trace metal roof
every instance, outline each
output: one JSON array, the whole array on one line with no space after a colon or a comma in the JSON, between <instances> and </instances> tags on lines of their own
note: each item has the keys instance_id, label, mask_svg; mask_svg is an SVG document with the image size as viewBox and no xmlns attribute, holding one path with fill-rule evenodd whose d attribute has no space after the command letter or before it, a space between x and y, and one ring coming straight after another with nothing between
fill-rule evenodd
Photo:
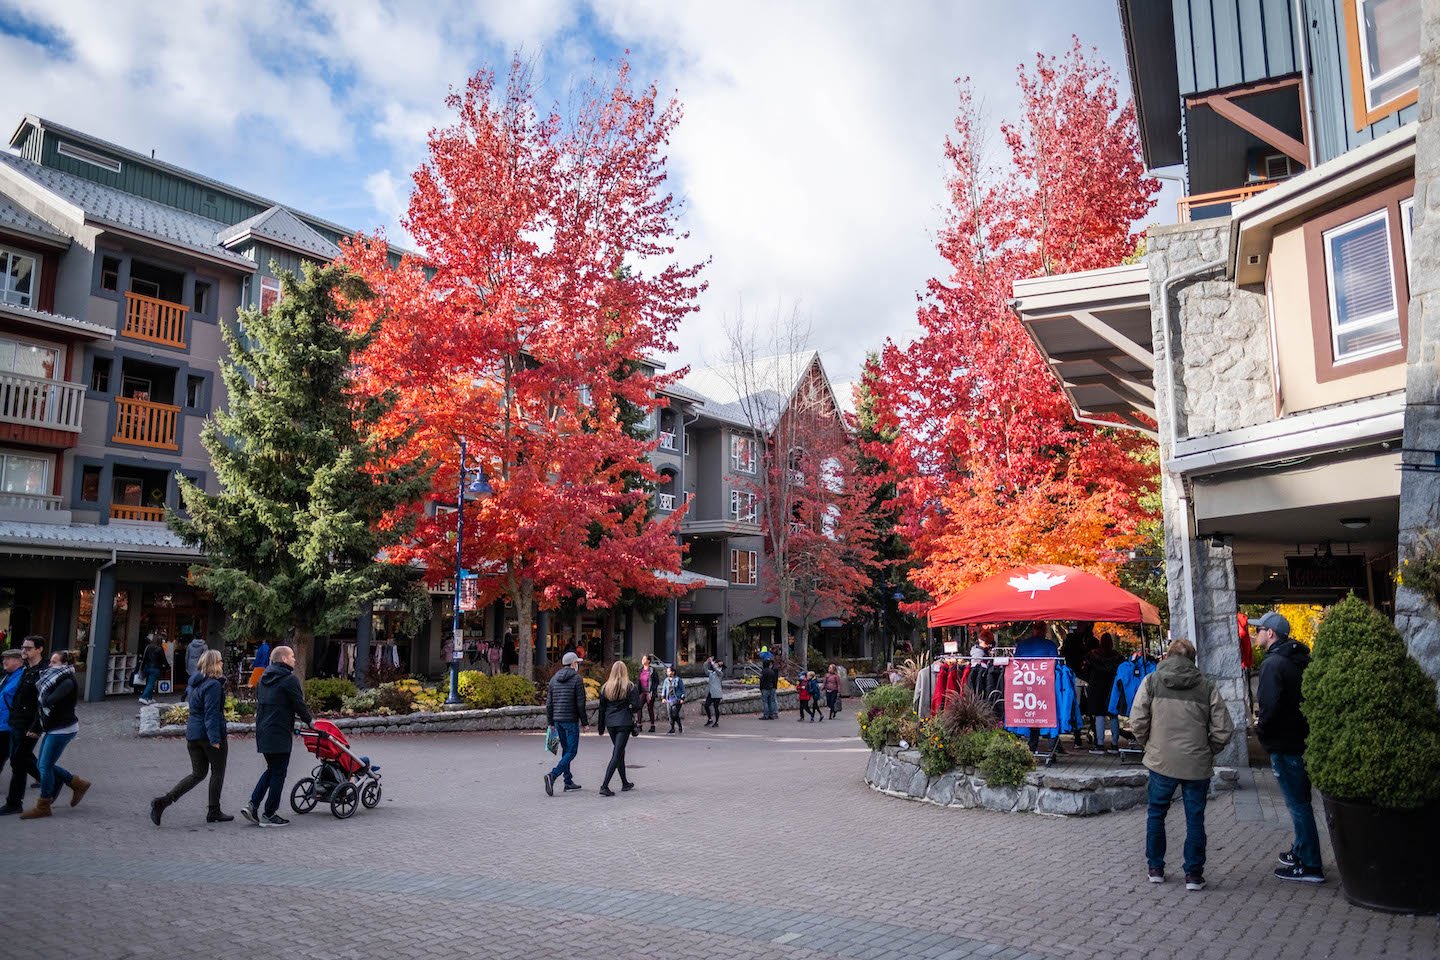
<instances>
[{"instance_id":1,"label":"metal roof","mask_svg":"<svg viewBox=\"0 0 1440 960\"><path fill-rule=\"evenodd\" d=\"M113 327L82 320L62 315L0 301L0 314L40 325L73 333L79 333L97 339L113 339L116 333Z\"/></svg>"},{"instance_id":2,"label":"metal roof","mask_svg":"<svg viewBox=\"0 0 1440 960\"><path fill-rule=\"evenodd\" d=\"M224 247L231 249L250 239L256 239L275 245L288 248L305 255L319 257L327 261L338 257L341 252L337 246L320 235L282 206L276 205L263 212L219 232L216 239Z\"/></svg>"},{"instance_id":3,"label":"metal roof","mask_svg":"<svg viewBox=\"0 0 1440 960\"><path fill-rule=\"evenodd\" d=\"M72 240L67 234L58 230L42 219L17 205L7 197L0 195L0 230L21 234L42 241L51 246L68 247Z\"/></svg>"},{"instance_id":4,"label":"metal roof","mask_svg":"<svg viewBox=\"0 0 1440 960\"><path fill-rule=\"evenodd\" d=\"M46 554L61 556L98 557L107 555L111 552L143 554L184 562L199 558L201 554L199 549L185 544L166 526L159 524L60 524L11 521L0 521L0 553Z\"/></svg>"},{"instance_id":5,"label":"metal roof","mask_svg":"<svg viewBox=\"0 0 1440 960\"><path fill-rule=\"evenodd\" d=\"M80 209L89 223L170 245L226 263L248 272L257 269L252 261L227 249L218 242L216 235L230 225L205 218L12 155L0 151L0 170L24 179L55 197Z\"/></svg>"},{"instance_id":6,"label":"metal roof","mask_svg":"<svg viewBox=\"0 0 1440 960\"><path fill-rule=\"evenodd\" d=\"M1145 165L1149 170L1183 163L1179 82L1172 3L1167 0L1117 0Z\"/></svg>"}]
</instances>

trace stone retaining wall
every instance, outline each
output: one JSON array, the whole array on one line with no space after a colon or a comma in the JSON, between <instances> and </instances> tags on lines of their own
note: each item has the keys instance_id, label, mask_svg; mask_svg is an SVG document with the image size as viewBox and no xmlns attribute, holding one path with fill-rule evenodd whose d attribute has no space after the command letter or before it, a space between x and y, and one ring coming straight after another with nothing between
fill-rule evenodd
<instances>
[{"instance_id":1,"label":"stone retaining wall","mask_svg":"<svg viewBox=\"0 0 1440 960\"><path fill-rule=\"evenodd\" d=\"M928 777L921 769L919 751L888 746L871 754L865 775L866 785L888 796L962 809L980 808L1004 812L1029 812L1066 816L1084 816L1131 808L1146 801L1148 774L1143 765L1093 774L1059 772L1051 768L1031 772L1020 787L990 786L975 768L956 769L937 777ZM1211 789L1233 789L1238 779L1236 770L1218 769Z\"/></svg>"},{"instance_id":2,"label":"stone retaining wall","mask_svg":"<svg viewBox=\"0 0 1440 960\"><path fill-rule=\"evenodd\" d=\"M402 715L329 718L343 731L358 733L418 733L514 730L543 730L546 726L544 706L513 706L482 710L463 710ZM186 727L182 725L160 725L161 706L151 705L140 709L138 734L143 737L184 737ZM760 699L758 690L725 695L721 703L721 714L759 713ZM230 735L253 735L254 723L231 722L227 726ZM797 705L795 691L779 691L778 699L781 710L792 709ZM692 718L700 713L699 701L687 701L686 718ZM591 701L588 705L592 715L599 703Z\"/></svg>"}]
</instances>

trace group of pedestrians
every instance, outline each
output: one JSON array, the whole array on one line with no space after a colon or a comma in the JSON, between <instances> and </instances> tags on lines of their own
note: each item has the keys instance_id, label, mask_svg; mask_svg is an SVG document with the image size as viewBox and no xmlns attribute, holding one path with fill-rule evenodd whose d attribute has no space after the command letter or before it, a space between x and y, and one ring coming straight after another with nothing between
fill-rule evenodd
<instances>
[{"instance_id":1,"label":"group of pedestrians","mask_svg":"<svg viewBox=\"0 0 1440 960\"><path fill-rule=\"evenodd\" d=\"M1165 659L1141 683L1131 708L1131 728L1144 750L1143 761L1149 772L1145 851L1149 882L1165 883L1166 815L1179 790L1187 823L1182 862L1187 890L1204 890L1206 853L1205 810L1215 760L1235 734L1234 722L1214 685L1196 667L1196 648L1183 638L1171 641ZM1268 754L1292 820L1294 840L1290 849L1280 853L1274 875L1279 880L1316 884L1325 882L1309 781L1303 757L1309 727L1301 711L1301 677L1310 660L1307 647L1291 639L1289 621L1276 611L1259 620L1257 639L1266 650L1259 681L1257 735Z\"/></svg>"},{"instance_id":2,"label":"group of pedestrians","mask_svg":"<svg viewBox=\"0 0 1440 960\"><path fill-rule=\"evenodd\" d=\"M79 804L92 784L58 764L66 748L80 733L76 708L79 691L71 655L68 651L56 651L45 665L45 639L39 635L25 636L20 648L7 650L0 654L5 669L0 681L0 716L3 716L8 760L12 771L5 803L0 808L0 815L18 814L23 821L51 816L62 786L70 789L70 807ZM32 779L39 781L40 794L32 808L24 809L22 803L27 782Z\"/></svg>"}]
</instances>

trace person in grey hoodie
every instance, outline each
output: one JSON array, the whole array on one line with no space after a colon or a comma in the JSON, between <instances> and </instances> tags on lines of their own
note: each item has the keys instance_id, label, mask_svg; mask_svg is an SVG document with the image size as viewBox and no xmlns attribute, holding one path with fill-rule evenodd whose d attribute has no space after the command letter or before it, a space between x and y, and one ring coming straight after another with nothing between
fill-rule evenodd
<instances>
[{"instance_id":1,"label":"person in grey hoodie","mask_svg":"<svg viewBox=\"0 0 1440 960\"><path fill-rule=\"evenodd\" d=\"M720 715L720 706L723 696L723 686L724 664L712 657L706 660L705 666L707 681L707 694L703 705L703 709L707 719L705 726L710 727L717 727Z\"/></svg>"},{"instance_id":2,"label":"person in grey hoodie","mask_svg":"<svg viewBox=\"0 0 1440 960\"><path fill-rule=\"evenodd\" d=\"M187 645L186 658L186 683L196 673L201 656L208 650L208 646L204 640L197 636Z\"/></svg>"},{"instance_id":3,"label":"person in grey hoodie","mask_svg":"<svg viewBox=\"0 0 1440 960\"><path fill-rule=\"evenodd\" d=\"M1177 788L1181 790L1186 821L1186 838L1184 846L1184 871L1187 890L1203 891L1206 842L1204 815L1214 759L1234 737L1234 723L1217 689L1196 667L1196 648L1186 640L1176 638L1167 649L1167 654L1154 673L1145 676L1134 698L1130 716L1133 732L1144 749L1143 761L1149 772L1148 793L1149 805L1145 849L1150 883L1164 883L1166 839L1165 819Z\"/></svg>"}]
</instances>

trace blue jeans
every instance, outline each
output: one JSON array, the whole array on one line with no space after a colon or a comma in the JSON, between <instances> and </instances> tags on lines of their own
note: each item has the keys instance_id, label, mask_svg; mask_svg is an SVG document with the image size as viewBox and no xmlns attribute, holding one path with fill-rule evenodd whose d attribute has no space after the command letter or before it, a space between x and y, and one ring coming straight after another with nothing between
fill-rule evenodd
<instances>
[{"instance_id":1,"label":"blue jeans","mask_svg":"<svg viewBox=\"0 0 1440 960\"><path fill-rule=\"evenodd\" d=\"M41 797L52 801L57 797L59 790L58 778L60 784L69 785L73 778L71 773L58 765L58 760L69 743L75 739L76 733L57 734L47 733L43 736L38 753L37 761L40 777Z\"/></svg>"},{"instance_id":2,"label":"blue jeans","mask_svg":"<svg viewBox=\"0 0 1440 960\"><path fill-rule=\"evenodd\" d=\"M149 700L156 686L161 674L161 670L157 668L152 668L145 671L146 682L140 697L143 700Z\"/></svg>"},{"instance_id":3,"label":"blue jeans","mask_svg":"<svg viewBox=\"0 0 1440 960\"><path fill-rule=\"evenodd\" d=\"M762 718L778 718L778 698L777 691L768 689L760 691L761 695L762 709Z\"/></svg>"},{"instance_id":4,"label":"blue jeans","mask_svg":"<svg viewBox=\"0 0 1440 960\"><path fill-rule=\"evenodd\" d=\"M1276 775L1292 821L1295 838L1292 852L1299 864L1308 870L1317 871L1322 870L1318 831L1312 805L1312 789L1302 754L1271 753L1272 768Z\"/></svg>"},{"instance_id":5,"label":"blue jeans","mask_svg":"<svg viewBox=\"0 0 1440 960\"><path fill-rule=\"evenodd\" d=\"M1184 871L1186 875L1202 875L1206 857L1206 839L1204 819L1209 784L1209 780L1183 780L1166 776L1151 770L1149 774L1148 797L1149 802L1146 835L1146 858L1149 869L1163 869L1165 864L1166 841L1165 820L1177 787L1181 789L1186 822L1186 837L1184 845Z\"/></svg>"},{"instance_id":6,"label":"blue jeans","mask_svg":"<svg viewBox=\"0 0 1440 960\"><path fill-rule=\"evenodd\" d=\"M556 731L559 739L561 750L560 759L549 775L553 778L563 778L563 782L567 785L573 783L573 777L571 771L571 764L578 752L580 733L579 722L555 723Z\"/></svg>"}]
</instances>

